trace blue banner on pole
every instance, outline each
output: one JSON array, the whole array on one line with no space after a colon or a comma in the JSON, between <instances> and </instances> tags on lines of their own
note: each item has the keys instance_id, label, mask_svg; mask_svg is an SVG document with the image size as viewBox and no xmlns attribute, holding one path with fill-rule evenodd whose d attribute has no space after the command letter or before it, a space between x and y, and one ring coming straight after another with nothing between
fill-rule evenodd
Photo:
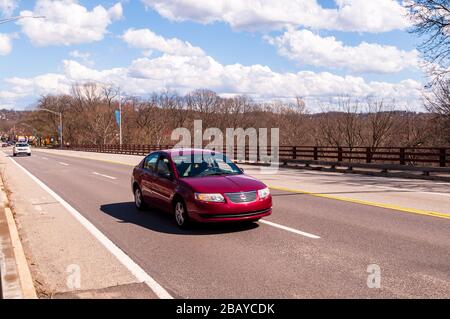
<instances>
[{"instance_id":1,"label":"blue banner on pole","mask_svg":"<svg viewBox=\"0 0 450 319\"><path fill-rule=\"evenodd\" d=\"M115 111L115 116L117 124L120 126L121 116L120 111L118 110Z\"/></svg>"}]
</instances>

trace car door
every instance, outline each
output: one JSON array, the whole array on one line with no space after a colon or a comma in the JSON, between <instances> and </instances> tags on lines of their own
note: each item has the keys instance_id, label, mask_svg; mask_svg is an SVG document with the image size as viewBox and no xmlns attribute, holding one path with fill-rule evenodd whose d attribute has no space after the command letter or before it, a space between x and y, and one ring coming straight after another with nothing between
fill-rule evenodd
<instances>
[{"instance_id":1,"label":"car door","mask_svg":"<svg viewBox=\"0 0 450 319\"><path fill-rule=\"evenodd\" d=\"M170 160L167 155L160 155L157 164L155 177L153 185L153 192L155 200L161 208L167 211L171 211L171 200L174 193L176 187L176 183Z\"/></svg>"},{"instance_id":2,"label":"car door","mask_svg":"<svg viewBox=\"0 0 450 319\"><path fill-rule=\"evenodd\" d=\"M144 160L142 168L141 183L140 181L142 194L148 202L153 203L154 199L153 189L154 187L153 185L156 173L156 167L160 153L155 153L148 156Z\"/></svg>"}]
</instances>

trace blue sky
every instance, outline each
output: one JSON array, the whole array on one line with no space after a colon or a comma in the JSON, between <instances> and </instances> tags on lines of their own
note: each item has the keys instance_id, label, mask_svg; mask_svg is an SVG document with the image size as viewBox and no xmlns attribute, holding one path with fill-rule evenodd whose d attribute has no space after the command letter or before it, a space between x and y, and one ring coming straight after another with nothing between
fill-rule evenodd
<instances>
[{"instance_id":1,"label":"blue sky","mask_svg":"<svg viewBox=\"0 0 450 319\"><path fill-rule=\"evenodd\" d=\"M282 0L278 1L256 0L247 8L242 8L236 0L195 1L185 0L131 0L127 1L47 0L28 1L0 0L0 13L3 17L34 14L47 15L45 20L22 19L19 23L0 24L0 107L25 108L33 104L40 95L67 92L70 86L85 81L108 82L122 87L130 95L146 95L165 88L185 92L198 88L210 88L221 94L246 94L263 99L287 99L302 95L306 100L317 101L344 95L368 96L398 101L398 103L419 105L420 91L424 77L417 64L420 58L415 50L418 40L407 32L407 23L401 13L402 8L396 0L367 1L363 0ZM79 11L63 9L70 7L82 10L75 20L71 13ZM2 47L1 35L9 41L10 48ZM124 34L131 29L135 30L125 39ZM190 47L201 53L187 53ZM83 14L92 14L84 21ZM222 2L220 10L215 5ZM201 13L197 3L202 3Z\"/></svg>"}]
</instances>

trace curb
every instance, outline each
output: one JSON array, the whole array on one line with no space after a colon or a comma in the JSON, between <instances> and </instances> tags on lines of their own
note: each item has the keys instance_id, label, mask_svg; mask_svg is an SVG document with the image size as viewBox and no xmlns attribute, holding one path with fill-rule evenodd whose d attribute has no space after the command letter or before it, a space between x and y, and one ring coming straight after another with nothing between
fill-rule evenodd
<instances>
[{"instance_id":1,"label":"curb","mask_svg":"<svg viewBox=\"0 0 450 319\"><path fill-rule=\"evenodd\" d=\"M12 248L14 255L18 278L20 282L20 286L23 299L38 299L36 292L30 270L28 264L19 235L12 211L8 206L9 202L4 191L4 183L0 180L1 194L4 199L3 201L4 211L9 232L11 243Z\"/></svg>"}]
</instances>

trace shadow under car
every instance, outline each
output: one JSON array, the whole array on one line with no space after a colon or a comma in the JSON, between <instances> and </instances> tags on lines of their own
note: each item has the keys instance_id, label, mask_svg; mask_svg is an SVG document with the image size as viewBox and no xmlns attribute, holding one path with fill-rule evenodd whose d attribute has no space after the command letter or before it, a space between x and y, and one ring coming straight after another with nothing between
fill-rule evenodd
<instances>
[{"instance_id":1,"label":"shadow under car","mask_svg":"<svg viewBox=\"0 0 450 319\"><path fill-rule=\"evenodd\" d=\"M134 202L124 202L120 203L105 204L100 206L101 211L117 219L122 223L131 223L157 232L181 235L209 235L231 233L249 231L259 227L258 223L246 222L214 223L207 223L203 224L199 223L192 223L188 229L181 229L176 226L173 215L154 208L150 208L144 211L141 211L136 208Z\"/></svg>"}]
</instances>

